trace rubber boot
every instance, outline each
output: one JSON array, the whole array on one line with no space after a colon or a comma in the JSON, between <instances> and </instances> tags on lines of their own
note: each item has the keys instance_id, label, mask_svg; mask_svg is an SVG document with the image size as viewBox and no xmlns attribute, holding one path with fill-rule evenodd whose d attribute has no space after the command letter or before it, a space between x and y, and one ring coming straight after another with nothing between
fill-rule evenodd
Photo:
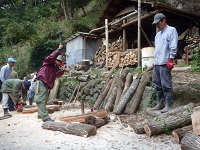
<instances>
[{"instance_id":1,"label":"rubber boot","mask_svg":"<svg viewBox=\"0 0 200 150\"><path fill-rule=\"evenodd\" d=\"M5 118L9 118L13 116L12 115L8 113L8 108L4 108L4 116Z\"/></svg>"},{"instance_id":2,"label":"rubber boot","mask_svg":"<svg viewBox=\"0 0 200 150\"><path fill-rule=\"evenodd\" d=\"M151 109L154 110L160 110L162 107L162 102L164 98L164 96L163 91L156 91L157 105Z\"/></svg>"},{"instance_id":3,"label":"rubber boot","mask_svg":"<svg viewBox=\"0 0 200 150\"><path fill-rule=\"evenodd\" d=\"M173 98L173 93L171 92L169 92L165 94L165 102L166 100L165 107L161 110L161 114L162 113L168 112L171 106L171 105Z\"/></svg>"},{"instance_id":4,"label":"rubber boot","mask_svg":"<svg viewBox=\"0 0 200 150\"><path fill-rule=\"evenodd\" d=\"M29 105L32 105L34 103L31 101L29 101Z\"/></svg>"},{"instance_id":5,"label":"rubber boot","mask_svg":"<svg viewBox=\"0 0 200 150\"><path fill-rule=\"evenodd\" d=\"M42 121L45 122L53 122L55 121L50 118L47 119Z\"/></svg>"}]
</instances>

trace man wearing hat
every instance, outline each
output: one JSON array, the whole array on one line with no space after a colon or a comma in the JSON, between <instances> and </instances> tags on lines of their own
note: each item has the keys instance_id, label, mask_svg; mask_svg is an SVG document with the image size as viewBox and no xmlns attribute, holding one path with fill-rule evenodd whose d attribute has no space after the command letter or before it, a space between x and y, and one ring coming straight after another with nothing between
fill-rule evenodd
<instances>
[{"instance_id":1,"label":"man wearing hat","mask_svg":"<svg viewBox=\"0 0 200 150\"><path fill-rule=\"evenodd\" d=\"M0 77L0 89L2 85L5 80L9 79L12 71L13 71L13 66L14 68L15 62L16 62L14 58L8 58L7 65L6 65L1 68ZM8 102L9 100L8 106L9 104L9 110L14 110L14 105L12 100L10 99L12 98L9 98ZM0 102L2 99L2 94L0 91Z\"/></svg>"},{"instance_id":2,"label":"man wearing hat","mask_svg":"<svg viewBox=\"0 0 200 150\"><path fill-rule=\"evenodd\" d=\"M20 99L20 93L22 93L23 97L26 97L27 93L28 90L30 86L30 82L29 81L25 81L18 79L9 79L5 81L2 85L1 89L3 97L2 100L2 107L4 111L4 117L12 117L12 115L8 113L8 101L9 95L13 101L15 105L15 107L17 110L18 111L22 111L23 107L21 104Z\"/></svg>"},{"instance_id":3,"label":"man wearing hat","mask_svg":"<svg viewBox=\"0 0 200 150\"><path fill-rule=\"evenodd\" d=\"M48 91L54 87L54 83L56 78L60 77L65 73L63 72L70 71L64 67L66 66L62 66L62 56L58 54L60 53L63 46L64 45L60 44L58 49L48 56L46 58L44 61L42 66L38 72L35 81L34 85L35 93L34 100L38 107L38 118L40 118L45 122L51 122L55 121L49 118L48 112L46 108L46 103L48 99Z\"/></svg>"},{"instance_id":4,"label":"man wearing hat","mask_svg":"<svg viewBox=\"0 0 200 150\"><path fill-rule=\"evenodd\" d=\"M154 57L153 78L153 83L156 89L157 105L153 108L151 109L156 110L158 110L163 109L160 111L163 113L167 112L170 109L173 98L173 93L172 80L171 71L174 67L174 59L177 52L178 36L178 34L175 28L168 25L167 24L166 16L161 13L159 13L154 16L154 20L152 24L156 25L156 26L159 30L156 35L155 38L155 48ZM165 107L162 109L162 101L165 100Z\"/></svg>"}]
</instances>

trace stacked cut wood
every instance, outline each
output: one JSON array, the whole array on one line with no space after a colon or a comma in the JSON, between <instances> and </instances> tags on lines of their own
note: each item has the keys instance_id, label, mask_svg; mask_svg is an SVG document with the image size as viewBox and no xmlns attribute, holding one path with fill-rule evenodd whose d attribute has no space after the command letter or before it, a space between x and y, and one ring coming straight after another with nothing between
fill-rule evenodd
<instances>
[{"instance_id":1,"label":"stacked cut wood","mask_svg":"<svg viewBox=\"0 0 200 150\"><path fill-rule=\"evenodd\" d=\"M138 53L136 49L129 49L123 52L123 40L121 39L119 40L118 40L109 45L108 54L108 67L111 68L115 63L115 61L119 52L121 55L119 66L119 67L133 65L136 63L137 63L137 53ZM95 60L96 66L100 66L99 65L106 62L106 47L107 46L103 45L97 51L95 55Z\"/></svg>"},{"instance_id":2,"label":"stacked cut wood","mask_svg":"<svg viewBox=\"0 0 200 150\"><path fill-rule=\"evenodd\" d=\"M184 52L185 50L185 53L188 48L188 59L191 60L195 58L195 55L193 54L200 53L199 46L200 48L200 43L199 45L200 41L200 36L196 36L192 38L191 37L186 40L186 42L188 45L189 46L185 47ZM186 54L183 54L183 59L187 58L186 57Z\"/></svg>"},{"instance_id":3,"label":"stacked cut wood","mask_svg":"<svg viewBox=\"0 0 200 150\"><path fill-rule=\"evenodd\" d=\"M108 67L111 68L113 66L118 53L121 53L120 64L119 62L119 67L134 65L137 63L137 57L138 53L137 55L138 51L135 49L128 49L130 50L126 50L125 52L108 52Z\"/></svg>"},{"instance_id":4,"label":"stacked cut wood","mask_svg":"<svg viewBox=\"0 0 200 150\"><path fill-rule=\"evenodd\" d=\"M150 80L151 76L151 71L148 71L142 75L136 74L134 76L125 69L122 70L122 71L113 78L112 79L108 78L107 83L101 92L99 96L95 102L93 107L97 110L100 109L104 109L110 112L112 112L112 111L116 114L120 114L124 113L127 108L127 114L131 114L135 113L139 105L142 98L142 96L146 86ZM131 104L130 106L128 105L131 100Z\"/></svg>"}]
</instances>

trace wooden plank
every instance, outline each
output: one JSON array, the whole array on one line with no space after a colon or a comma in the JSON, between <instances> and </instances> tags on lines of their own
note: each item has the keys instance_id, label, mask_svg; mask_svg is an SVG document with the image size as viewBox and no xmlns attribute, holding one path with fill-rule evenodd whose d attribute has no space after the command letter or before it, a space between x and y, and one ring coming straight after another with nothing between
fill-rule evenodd
<instances>
[{"instance_id":1,"label":"wooden plank","mask_svg":"<svg viewBox=\"0 0 200 150\"><path fill-rule=\"evenodd\" d=\"M82 115L71 116L60 118L61 121L68 122L76 122L85 123L85 119L90 116L96 116L102 118L106 118L108 115L106 111L104 110L99 111L95 112Z\"/></svg>"}]
</instances>

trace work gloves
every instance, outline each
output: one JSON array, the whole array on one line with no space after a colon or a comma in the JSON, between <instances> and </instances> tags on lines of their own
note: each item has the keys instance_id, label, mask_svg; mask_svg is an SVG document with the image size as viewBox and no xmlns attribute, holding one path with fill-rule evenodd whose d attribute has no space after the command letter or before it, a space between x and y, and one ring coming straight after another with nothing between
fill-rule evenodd
<instances>
[{"instance_id":1,"label":"work gloves","mask_svg":"<svg viewBox=\"0 0 200 150\"><path fill-rule=\"evenodd\" d=\"M168 63L167 61L167 66L169 70L172 70L174 68L174 64L173 59L169 58Z\"/></svg>"}]
</instances>

